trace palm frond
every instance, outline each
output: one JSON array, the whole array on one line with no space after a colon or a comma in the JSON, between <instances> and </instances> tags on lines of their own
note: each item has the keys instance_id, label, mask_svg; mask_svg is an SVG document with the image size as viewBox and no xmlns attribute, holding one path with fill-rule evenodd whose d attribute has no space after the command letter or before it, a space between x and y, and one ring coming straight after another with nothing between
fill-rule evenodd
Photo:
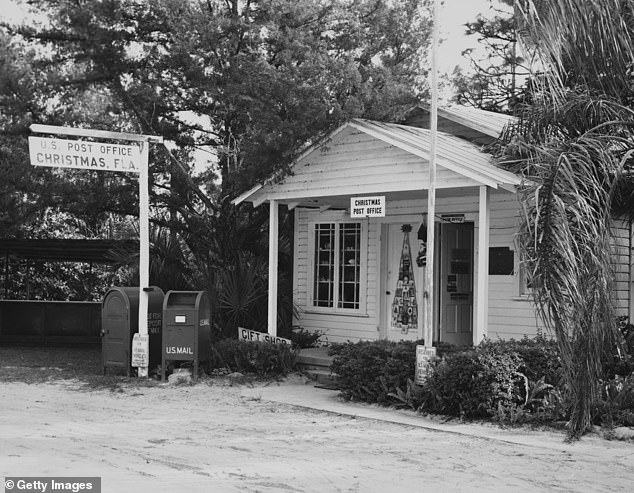
<instances>
[{"instance_id":1,"label":"palm frond","mask_svg":"<svg viewBox=\"0 0 634 493\"><path fill-rule=\"evenodd\" d=\"M515 6L523 41L541 54L547 89L544 93L559 102L564 100L565 87L584 85L612 95L623 95L630 92L628 75L632 68L634 45L631 26L634 6L630 0L516 0Z\"/></svg>"}]
</instances>

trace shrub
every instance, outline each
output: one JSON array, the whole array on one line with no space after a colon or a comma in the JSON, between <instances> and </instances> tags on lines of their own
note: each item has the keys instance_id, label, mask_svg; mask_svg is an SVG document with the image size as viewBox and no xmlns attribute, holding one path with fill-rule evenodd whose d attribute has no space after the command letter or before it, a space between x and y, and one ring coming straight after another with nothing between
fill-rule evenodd
<instances>
[{"instance_id":1,"label":"shrub","mask_svg":"<svg viewBox=\"0 0 634 493\"><path fill-rule=\"evenodd\" d=\"M290 339L294 345L300 348L311 348L319 346L320 339L323 335L323 332L319 331L311 331L295 325L291 330L280 330L280 336Z\"/></svg>"},{"instance_id":2,"label":"shrub","mask_svg":"<svg viewBox=\"0 0 634 493\"><path fill-rule=\"evenodd\" d=\"M233 339L223 339L212 345L211 350L210 369L226 368L232 371L244 373L254 373L260 376L270 376L283 375L294 370L298 351L286 345L271 344L263 342L253 341L246 342Z\"/></svg>"},{"instance_id":3,"label":"shrub","mask_svg":"<svg viewBox=\"0 0 634 493\"><path fill-rule=\"evenodd\" d=\"M553 339L548 339L540 335L533 338L525 337L519 340L498 340L494 341L486 340L481 343L478 347L485 350L490 348L496 351L511 353L515 353L521 358L521 364L519 371L527 377L530 382L536 382L543 378L546 383L552 385L559 385L562 377L562 364L557 342Z\"/></svg>"},{"instance_id":4,"label":"shrub","mask_svg":"<svg viewBox=\"0 0 634 493\"><path fill-rule=\"evenodd\" d=\"M519 371L522 362L518 354L495 346L486 347L450 354L433 365L430 373L422 389L421 409L431 412L468 418L489 417L497 413L499 408L509 408L522 402L522 391L524 382Z\"/></svg>"},{"instance_id":5,"label":"shrub","mask_svg":"<svg viewBox=\"0 0 634 493\"><path fill-rule=\"evenodd\" d=\"M634 374L627 377L623 377L618 375L603 384L602 389L601 401L597 405L596 413L597 415L596 421L601 425L610 427L625 426L634 426Z\"/></svg>"},{"instance_id":6,"label":"shrub","mask_svg":"<svg viewBox=\"0 0 634 493\"><path fill-rule=\"evenodd\" d=\"M612 354L607 355L606 361L604 365L604 376L608 379L613 379L618 376L622 377L626 377L630 375L634 372L634 326L629 321L627 317L619 317L617 320L617 327L619 336L616 345Z\"/></svg>"},{"instance_id":7,"label":"shrub","mask_svg":"<svg viewBox=\"0 0 634 493\"><path fill-rule=\"evenodd\" d=\"M430 412L468 418L493 417L504 422L514 422L535 418L541 420L560 419L565 410L564 393L559 386L561 381L561 363L555 342L542 337L531 339L500 341L485 341L475 348L466 349L444 344L438 348L439 359L432 363L425 385L417 386L412 381L415 370L416 346L422 342L404 342L376 341L332 345L330 352L335 357L331 369L338 376L338 384L344 398L384 404L394 403Z\"/></svg>"},{"instance_id":8,"label":"shrub","mask_svg":"<svg viewBox=\"0 0 634 493\"><path fill-rule=\"evenodd\" d=\"M396 393L397 389L406 387L408 378L412 378L415 370L416 352L416 342L393 342L385 340L365 341L354 343L336 344L330 347L329 354L335 356L330 370L338 376L337 382L343 398L383 404L387 404L395 400L390 394Z\"/></svg>"}]
</instances>

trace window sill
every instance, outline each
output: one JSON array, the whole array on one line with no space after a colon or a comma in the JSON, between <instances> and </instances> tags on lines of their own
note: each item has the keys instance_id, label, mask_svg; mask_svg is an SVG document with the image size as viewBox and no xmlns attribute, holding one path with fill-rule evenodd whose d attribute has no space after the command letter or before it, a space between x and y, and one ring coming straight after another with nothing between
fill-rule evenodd
<instances>
[{"instance_id":1,"label":"window sill","mask_svg":"<svg viewBox=\"0 0 634 493\"><path fill-rule=\"evenodd\" d=\"M328 315L345 316L361 318L369 318L368 312L357 311L342 309L337 309L325 308L321 309L316 307L311 306L307 307L303 311L303 313L311 314Z\"/></svg>"},{"instance_id":2,"label":"window sill","mask_svg":"<svg viewBox=\"0 0 634 493\"><path fill-rule=\"evenodd\" d=\"M528 294L526 295L522 295L516 296L511 299L514 301L529 302L533 302L534 300L533 296Z\"/></svg>"}]
</instances>

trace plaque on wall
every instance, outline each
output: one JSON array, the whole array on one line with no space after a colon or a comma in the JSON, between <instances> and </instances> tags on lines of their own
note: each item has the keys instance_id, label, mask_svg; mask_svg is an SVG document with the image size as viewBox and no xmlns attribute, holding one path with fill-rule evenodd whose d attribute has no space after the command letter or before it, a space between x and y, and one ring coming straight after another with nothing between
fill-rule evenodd
<instances>
[{"instance_id":1,"label":"plaque on wall","mask_svg":"<svg viewBox=\"0 0 634 493\"><path fill-rule=\"evenodd\" d=\"M513 275L514 271L514 251L507 247L491 247L489 250L489 275Z\"/></svg>"}]
</instances>

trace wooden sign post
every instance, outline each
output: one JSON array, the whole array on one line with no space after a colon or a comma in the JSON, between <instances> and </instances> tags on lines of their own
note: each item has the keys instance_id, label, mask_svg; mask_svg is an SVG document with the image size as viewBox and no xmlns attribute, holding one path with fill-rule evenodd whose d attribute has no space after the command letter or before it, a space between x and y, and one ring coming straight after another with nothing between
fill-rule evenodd
<instances>
[{"instance_id":1,"label":"wooden sign post","mask_svg":"<svg viewBox=\"0 0 634 493\"><path fill-rule=\"evenodd\" d=\"M140 337L137 342L137 353L148 354L148 348L142 349L139 345L148 343L148 322L147 318L148 306L149 268L149 143L163 143L163 137L96 130L34 124L29 128L36 133L54 135L63 135L93 139L89 141L60 139L30 136L29 141L30 163L37 166L139 173L139 212L140 248L139 271L140 276L138 321ZM138 375L143 378L148 376L148 359L139 358ZM103 140L127 141L137 143L125 145L95 142L94 139Z\"/></svg>"}]
</instances>

